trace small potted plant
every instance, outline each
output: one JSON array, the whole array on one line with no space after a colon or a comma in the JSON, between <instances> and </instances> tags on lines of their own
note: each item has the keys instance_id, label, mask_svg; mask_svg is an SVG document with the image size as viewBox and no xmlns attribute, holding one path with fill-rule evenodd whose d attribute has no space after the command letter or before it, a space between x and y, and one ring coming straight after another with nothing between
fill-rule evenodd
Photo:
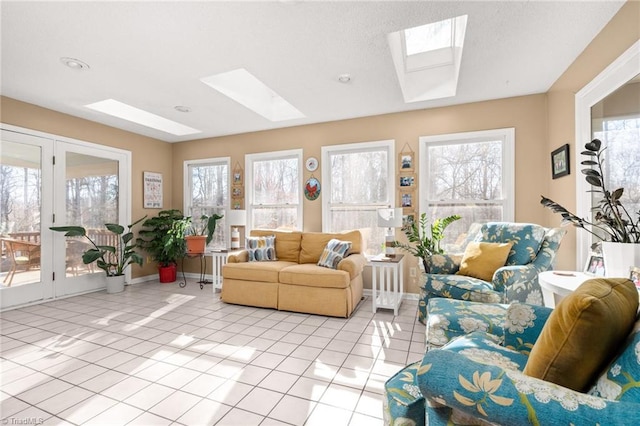
<instances>
[{"instance_id":1,"label":"small potted plant","mask_svg":"<svg viewBox=\"0 0 640 426\"><path fill-rule=\"evenodd\" d=\"M162 283L170 283L176 281L177 259L184 257L186 251L185 236L187 228L190 226L190 218L184 216L180 210L174 209L160 211L157 216L152 217L144 221L136 242L138 246L149 254L154 261L158 262L159 280Z\"/></svg>"},{"instance_id":2,"label":"small potted plant","mask_svg":"<svg viewBox=\"0 0 640 426\"><path fill-rule=\"evenodd\" d=\"M125 227L118 224L108 223L104 224L107 230L118 236L119 242L118 246L101 245L97 245L84 227L78 226L69 226L49 227L50 230L58 232L64 232L66 237L78 237L85 238L91 244L90 248L83 252L82 259L84 264L96 263L97 267L105 271L107 278L107 293L116 293L124 290L124 276L126 268L133 263L140 265L143 263L143 259L134 249L138 246L133 242L134 236L132 229L134 226L146 218L146 216L127 226L127 231L125 234Z\"/></svg>"},{"instance_id":3,"label":"small potted plant","mask_svg":"<svg viewBox=\"0 0 640 426\"><path fill-rule=\"evenodd\" d=\"M210 216L203 214L198 221L192 221L191 225L188 229L186 238L187 252L189 254L203 254L207 245L212 241L216 226L218 220L223 218L223 215L214 214Z\"/></svg>"},{"instance_id":4,"label":"small potted plant","mask_svg":"<svg viewBox=\"0 0 640 426\"><path fill-rule=\"evenodd\" d=\"M445 218L436 219L430 226L427 220L426 213L422 213L418 222L413 222L403 229L409 243L410 244L406 244L396 241L394 245L412 254L419 259L421 259L426 273L430 272L428 258L435 254L441 254L445 251L440 247L440 243L444 237L444 230L453 222L462 218L458 215L452 215ZM427 229L429 226L429 233Z\"/></svg>"}]
</instances>

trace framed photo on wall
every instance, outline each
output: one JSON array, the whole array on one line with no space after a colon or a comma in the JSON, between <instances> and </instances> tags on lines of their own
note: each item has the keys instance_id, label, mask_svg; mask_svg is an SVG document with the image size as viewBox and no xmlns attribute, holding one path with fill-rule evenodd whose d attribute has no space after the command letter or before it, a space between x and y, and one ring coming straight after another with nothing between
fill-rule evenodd
<instances>
[{"instance_id":1,"label":"framed photo on wall","mask_svg":"<svg viewBox=\"0 0 640 426\"><path fill-rule=\"evenodd\" d=\"M411 151L401 152L399 155L399 172L410 172L414 171L415 167L415 153Z\"/></svg>"},{"instance_id":2,"label":"framed photo on wall","mask_svg":"<svg viewBox=\"0 0 640 426\"><path fill-rule=\"evenodd\" d=\"M552 178L555 179L564 176L571 174L570 173L569 144L565 144L551 153L552 173Z\"/></svg>"},{"instance_id":3,"label":"framed photo on wall","mask_svg":"<svg viewBox=\"0 0 640 426\"><path fill-rule=\"evenodd\" d=\"M416 183L416 179L414 174L409 174L411 175L400 175L398 180L398 184L400 188L410 188L415 187Z\"/></svg>"}]
</instances>

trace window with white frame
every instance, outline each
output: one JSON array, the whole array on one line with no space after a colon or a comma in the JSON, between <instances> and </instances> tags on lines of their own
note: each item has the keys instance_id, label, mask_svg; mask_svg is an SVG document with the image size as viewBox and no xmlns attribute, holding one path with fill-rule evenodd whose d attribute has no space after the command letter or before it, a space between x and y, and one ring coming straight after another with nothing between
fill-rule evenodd
<instances>
[{"instance_id":1,"label":"window with white frame","mask_svg":"<svg viewBox=\"0 0 640 426\"><path fill-rule=\"evenodd\" d=\"M202 215L210 216L214 214L224 215L229 206L229 192L230 158L220 158L185 161L184 166L185 179L184 202L184 214L192 217L192 221L199 222ZM226 248L228 244L228 237L223 217L217 224L213 240L209 246L215 248Z\"/></svg>"},{"instance_id":2,"label":"window with white frame","mask_svg":"<svg viewBox=\"0 0 640 426\"><path fill-rule=\"evenodd\" d=\"M514 221L514 138L515 132L513 128L432 136L420 138L420 212L426 212L429 221L457 214L463 218L449 226L445 234L444 247L452 243L469 229L472 223L485 223L491 221Z\"/></svg>"},{"instance_id":3,"label":"window with white frame","mask_svg":"<svg viewBox=\"0 0 640 426\"><path fill-rule=\"evenodd\" d=\"M324 232L339 232L358 228L363 234L366 254L379 254L382 250L386 229L377 227L377 209L391 206L395 207L395 149L395 140L336 145L322 147L322 173L323 191L322 220Z\"/></svg>"},{"instance_id":4,"label":"window with white frame","mask_svg":"<svg viewBox=\"0 0 640 426\"><path fill-rule=\"evenodd\" d=\"M247 213L247 229L269 229L284 228L302 230L302 149L263 153L245 155L246 184L245 185Z\"/></svg>"}]
</instances>

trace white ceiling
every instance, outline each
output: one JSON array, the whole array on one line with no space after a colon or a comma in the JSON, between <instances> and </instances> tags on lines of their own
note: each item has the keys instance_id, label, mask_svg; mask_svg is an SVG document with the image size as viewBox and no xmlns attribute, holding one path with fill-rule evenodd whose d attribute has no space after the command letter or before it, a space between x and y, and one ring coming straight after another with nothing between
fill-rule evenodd
<instances>
[{"instance_id":1,"label":"white ceiling","mask_svg":"<svg viewBox=\"0 0 640 426\"><path fill-rule=\"evenodd\" d=\"M5 96L158 139L173 142L277 128L546 92L625 2L621 1L450 1L406 1L310 2L286 0L266 2L15 2L1 1L1 93ZM469 15L457 96L427 102L404 103L387 42L387 33L464 14ZM305 114L306 118L273 123L204 85L200 78L244 67ZM203 131L196 135L178 137L95 112L83 106L109 97ZM78 58L91 66L87 72L63 67L60 57ZM349 72L353 78L347 85L337 81L338 75ZM173 108L177 105L190 106L192 113L180 113Z\"/></svg>"}]
</instances>

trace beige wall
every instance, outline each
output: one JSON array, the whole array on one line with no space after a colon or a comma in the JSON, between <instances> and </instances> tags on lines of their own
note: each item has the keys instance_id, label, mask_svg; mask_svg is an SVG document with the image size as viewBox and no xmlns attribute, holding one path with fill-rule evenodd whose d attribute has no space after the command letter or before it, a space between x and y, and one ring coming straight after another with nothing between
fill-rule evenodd
<instances>
[{"instance_id":1,"label":"beige wall","mask_svg":"<svg viewBox=\"0 0 640 426\"><path fill-rule=\"evenodd\" d=\"M232 167L237 161L244 167L244 154L296 148L304 148L304 158L312 156L320 157L320 146L389 139L395 139L397 152L407 143L418 153L418 138L422 136L510 127L516 128L516 220L558 226L559 219L539 205L539 198L543 193L570 208L575 208L575 170L569 177L551 180L549 152L565 143L574 144L574 95L639 38L640 2L629 1L551 88L548 93L448 107L377 116L171 144L126 132L11 99L1 97L2 122L54 134L130 150L133 154L133 218L155 214L157 210L142 210L142 171L163 172L165 207L183 208L183 161L191 159L230 156ZM304 230L321 231L320 199L311 201L304 200ZM575 269L575 234L573 229L563 243L559 258L559 268ZM141 271L135 268L134 277L153 273L153 267ZM417 292L416 282L408 284L408 291ZM416 265L411 257L407 268ZM313 173L321 177L320 169ZM311 174L305 171L305 179ZM575 146L570 155L575 155Z\"/></svg>"},{"instance_id":2,"label":"beige wall","mask_svg":"<svg viewBox=\"0 0 640 426\"><path fill-rule=\"evenodd\" d=\"M538 197L546 187L543 179L536 178L549 158L546 149L546 95L527 96L441 108L391 114L245 134L178 143L174 144L173 159L174 180L173 185L173 197L178 208L183 197L183 178L181 172L185 160L214 157L231 157L232 166L238 162L244 167L244 154L302 148L304 158L311 156L320 158L321 146L391 139L396 140L396 152L400 152L407 142L414 152L418 152L418 138L423 136L510 127L514 127L516 132L516 221L540 223L544 218L545 211L538 203ZM304 231L321 231L321 197L314 201L304 200ZM418 292L415 280L408 283L408 292ZM407 268L416 266L416 260L411 256L405 264ZM320 178L322 164L313 175ZM305 180L311 174L305 171Z\"/></svg>"},{"instance_id":3,"label":"beige wall","mask_svg":"<svg viewBox=\"0 0 640 426\"><path fill-rule=\"evenodd\" d=\"M560 78L556 81L547 94L548 102L548 125L549 129L547 149L549 152L565 143L571 143L571 157L573 166L576 154L580 152L587 141L575 141L575 94L579 91L640 38L640 1L628 1ZM550 178L550 164L545 163L544 175L547 187L544 194L571 211L575 211L576 203L576 178L582 178L582 174L578 171L573 170L570 176L554 180ZM576 263L576 229L568 228L569 232L562 243L557 262L558 269L569 269L580 268ZM557 226L560 222L559 216L547 211L544 223L549 226Z\"/></svg>"},{"instance_id":4,"label":"beige wall","mask_svg":"<svg viewBox=\"0 0 640 426\"><path fill-rule=\"evenodd\" d=\"M158 210L148 209L142 209L142 171L152 171L162 173L165 184L163 190L165 207L169 207L173 204L171 186L173 176L171 158L172 148L171 144L117 129L5 97L0 97L1 122L25 128L44 132L56 135L127 150L132 152L132 180L131 184L132 194L132 219L135 220L145 215L154 216ZM135 277L152 274L156 271L154 263L142 268L134 266L131 274Z\"/></svg>"}]
</instances>

